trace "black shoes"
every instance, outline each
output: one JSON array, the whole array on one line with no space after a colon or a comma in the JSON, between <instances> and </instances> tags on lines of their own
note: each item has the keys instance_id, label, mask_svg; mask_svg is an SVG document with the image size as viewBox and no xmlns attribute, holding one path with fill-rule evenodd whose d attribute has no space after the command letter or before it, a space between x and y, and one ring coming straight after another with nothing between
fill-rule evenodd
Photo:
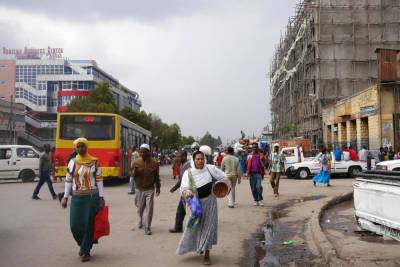
<instances>
[{"instance_id":1,"label":"black shoes","mask_svg":"<svg viewBox=\"0 0 400 267\"><path fill-rule=\"evenodd\" d=\"M36 195L35 195L31 197L33 198L31 199L36 200L41 200L41 198Z\"/></svg>"},{"instance_id":2,"label":"black shoes","mask_svg":"<svg viewBox=\"0 0 400 267\"><path fill-rule=\"evenodd\" d=\"M182 233L183 232L182 229L171 228L170 230L169 228L169 232L172 233Z\"/></svg>"},{"instance_id":3,"label":"black shoes","mask_svg":"<svg viewBox=\"0 0 400 267\"><path fill-rule=\"evenodd\" d=\"M145 227L145 229L144 230L146 235L152 235L152 233L150 229L150 228Z\"/></svg>"}]
</instances>

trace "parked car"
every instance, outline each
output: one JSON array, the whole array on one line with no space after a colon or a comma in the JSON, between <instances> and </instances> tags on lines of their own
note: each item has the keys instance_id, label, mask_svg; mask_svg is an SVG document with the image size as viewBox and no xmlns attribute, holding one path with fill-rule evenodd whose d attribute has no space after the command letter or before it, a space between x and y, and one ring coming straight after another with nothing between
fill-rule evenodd
<instances>
[{"instance_id":1,"label":"parked car","mask_svg":"<svg viewBox=\"0 0 400 267\"><path fill-rule=\"evenodd\" d=\"M0 145L0 179L19 179L25 182L29 182L34 181L35 177L38 176L39 168L39 152L31 146L23 145Z\"/></svg>"},{"instance_id":2,"label":"parked car","mask_svg":"<svg viewBox=\"0 0 400 267\"><path fill-rule=\"evenodd\" d=\"M376 170L393 171L400 171L400 159L398 160L392 160L380 162L377 164L376 165Z\"/></svg>"},{"instance_id":3,"label":"parked car","mask_svg":"<svg viewBox=\"0 0 400 267\"><path fill-rule=\"evenodd\" d=\"M323 155L320 152L315 158L311 160L293 164L289 169L290 177L294 177L302 179L306 179L310 176L314 175L320 170L321 166L319 162L319 158ZM331 170L331 174L347 174L351 177L355 177L359 172L367 170L367 162L361 161L353 161L351 160L347 161L341 160L343 161L335 161L333 153L332 155ZM372 166L376 165L374 159L372 162Z\"/></svg>"}]
</instances>

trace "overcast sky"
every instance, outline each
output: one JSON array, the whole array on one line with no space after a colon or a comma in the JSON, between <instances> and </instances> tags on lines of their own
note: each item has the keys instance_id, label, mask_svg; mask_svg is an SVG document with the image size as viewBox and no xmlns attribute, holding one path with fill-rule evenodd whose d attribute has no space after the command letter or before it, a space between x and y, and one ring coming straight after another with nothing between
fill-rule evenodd
<instances>
[{"instance_id":1,"label":"overcast sky","mask_svg":"<svg viewBox=\"0 0 400 267\"><path fill-rule=\"evenodd\" d=\"M185 135L201 136L208 130L215 136L221 136L224 141L238 138L242 129L247 135L258 134L269 121L269 71L270 59L290 16L294 15L294 7L298 0L259 0L242 1L238 0L145 0L81 1L21 0L1 0L0 5L0 47L21 48L25 46L34 48L51 47L64 47L64 56L73 59L94 59L102 69L111 74L127 87L138 92L143 102L142 110L157 114L167 123L178 123Z\"/></svg>"}]
</instances>

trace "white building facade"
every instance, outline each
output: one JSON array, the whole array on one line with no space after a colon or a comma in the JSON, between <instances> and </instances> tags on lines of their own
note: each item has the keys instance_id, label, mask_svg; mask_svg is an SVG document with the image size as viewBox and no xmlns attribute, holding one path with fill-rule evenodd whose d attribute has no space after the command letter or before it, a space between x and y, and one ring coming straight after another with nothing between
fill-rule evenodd
<instances>
[{"instance_id":1,"label":"white building facade","mask_svg":"<svg viewBox=\"0 0 400 267\"><path fill-rule=\"evenodd\" d=\"M0 81L3 87L8 89L0 90L0 98L6 99L14 99L16 103L20 103L26 106L26 126L25 139L29 142L37 146L41 146L46 143L53 144L55 139L56 117L57 112L64 112L68 103L74 98L89 96L91 91L97 83L104 81L108 83L117 105L119 109L129 107L134 110L139 112L142 104L137 92L131 90L124 86L115 78L101 69L94 60L70 60L58 58L51 59L47 58L35 58L29 59L0 60L0 77L10 77ZM11 80L12 74L15 71L15 76ZM2 71L7 74L2 76Z\"/></svg>"}]
</instances>

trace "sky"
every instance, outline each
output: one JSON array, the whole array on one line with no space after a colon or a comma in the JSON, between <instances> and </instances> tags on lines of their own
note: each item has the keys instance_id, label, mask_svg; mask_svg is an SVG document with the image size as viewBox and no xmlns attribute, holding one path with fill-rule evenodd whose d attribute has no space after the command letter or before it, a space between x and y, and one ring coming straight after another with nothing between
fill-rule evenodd
<instances>
[{"instance_id":1,"label":"sky","mask_svg":"<svg viewBox=\"0 0 400 267\"><path fill-rule=\"evenodd\" d=\"M241 129L248 135L259 135L264 127L270 122L269 99L269 65L275 49L298 0L277 1L273 0L148 0L78 1L74 0L62 1L1 0L0 5L0 47L19 48L62 47L64 52L63 56L72 59L94 59L102 69L111 74L127 87L138 92L143 103L142 109L148 112L157 114L167 123L177 123L181 128L182 134L201 138L207 130L214 136L221 136L224 142L239 138Z\"/></svg>"}]
</instances>

